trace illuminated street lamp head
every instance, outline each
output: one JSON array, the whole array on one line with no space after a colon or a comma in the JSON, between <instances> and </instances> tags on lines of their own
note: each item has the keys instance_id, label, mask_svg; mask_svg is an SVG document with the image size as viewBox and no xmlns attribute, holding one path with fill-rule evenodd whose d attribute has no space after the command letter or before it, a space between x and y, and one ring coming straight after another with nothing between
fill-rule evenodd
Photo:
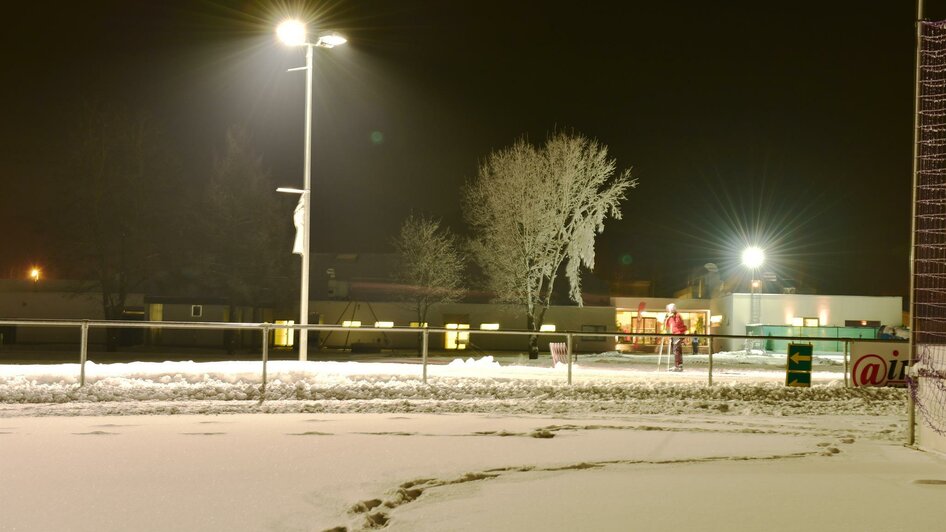
<instances>
[{"instance_id":1,"label":"illuminated street lamp head","mask_svg":"<svg viewBox=\"0 0 946 532\"><path fill-rule=\"evenodd\" d=\"M752 269L755 269L761 266L764 262L765 256L763 250L757 247L753 246L745 249L742 254L742 261L744 265Z\"/></svg>"},{"instance_id":2,"label":"illuminated street lamp head","mask_svg":"<svg viewBox=\"0 0 946 532\"><path fill-rule=\"evenodd\" d=\"M290 19L281 23L277 28L277 37L285 44L289 46L300 46L307 45L325 48L332 48L346 43L347 39L343 36L335 32L331 32L320 35L314 44L309 44L307 40L307 32L305 23L296 20Z\"/></svg>"},{"instance_id":3,"label":"illuminated street lamp head","mask_svg":"<svg viewBox=\"0 0 946 532\"><path fill-rule=\"evenodd\" d=\"M289 46L300 46L306 44L306 28L305 24L297 20L290 19L281 23L277 28L277 37L285 44Z\"/></svg>"},{"instance_id":4,"label":"illuminated street lamp head","mask_svg":"<svg viewBox=\"0 0 946 532\"><path fill-rule=\"evenodd\" d=\"M332 32L320 36L316 44L318 46L326 48L332 48L346 43L347 39L343 36L337 33Z\"/></svg>"},{"instance_id":5,"label":"illuminated street lamp head","mask_svg":"<svg viewBox=\"0 0 946 532\"><path fill-rule=\"evenodd\" d=\"M29 273L30 280L31 279L32 279L34 283L38 281L40 277L41 273L40 269L36 267L32 267Z\"/></svg>"}]
</instances>

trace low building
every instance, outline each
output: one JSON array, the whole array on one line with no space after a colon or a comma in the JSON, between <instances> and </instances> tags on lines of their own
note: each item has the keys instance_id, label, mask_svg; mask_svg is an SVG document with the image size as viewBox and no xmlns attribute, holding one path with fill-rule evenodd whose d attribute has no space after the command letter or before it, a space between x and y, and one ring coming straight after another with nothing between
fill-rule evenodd
<instances>
[{"instance_id":1,"label":"low building","mask_svg":"<svg viewBox=\"0 0 946 532\"><path fill-rule=\"evenodd\" d=\"M692 334L753 335L760 338L754 348L780 351L785 347L776 340L765 340L769 336L805 336L818 338L818 349L833 351L830 337L873 337L880 326L900 327L903 323L902 297L888 297L770 293L735 293L706 298L613 297L601 304L579 307L574 305L550 306L544 318L545 331L573 331L575 352L603 352L607 351L652 352L661 348L661 338L647 335L662 334L667 304L675 303ZM418 335L401 332L367 331L366 327L420 327L411 305L380 296L385 291L374 285L376 299L369 298L368 290L352 283L357 289L344 300L337 292L310 302L310 322L343 326L345 330L310 335L310 347L377 351L385 349L410 349L417 346ZM491 350L526 350L529 336L500 334L504 331L524 331L527 325L522 306L466 302L434 305L427 317L427 326L451 329L447 332L430 335L430 349L487 352ZM61 320L103 319L100 294L80 290L83 283L9 280L0 282L0 320L36 319ZM210 322L291 323L296 317L291 309L234 307L224 299L209 297L167 297L129 293L127 319L166 322L206 323ZM157 345L170 347L255 348L261 340L258 331L228 333L221 329L153 328L146 329L117 329L121 345ZM7 344L69 344L79 342L79 328L0 324L0 341ZM746 340L718 338L712 346L704 338L698 348L701 352L745 349ZM295 335L284 329L274 331L272 346L295 348ZM104 329L92 329L90 343L104 343ZM541 338L540 350L547 350L549 341L562 341L562 336ZM598 337L580 333L612 333ZM366 297L357 301L354 294Z\"/></svg>"}]
</instances>

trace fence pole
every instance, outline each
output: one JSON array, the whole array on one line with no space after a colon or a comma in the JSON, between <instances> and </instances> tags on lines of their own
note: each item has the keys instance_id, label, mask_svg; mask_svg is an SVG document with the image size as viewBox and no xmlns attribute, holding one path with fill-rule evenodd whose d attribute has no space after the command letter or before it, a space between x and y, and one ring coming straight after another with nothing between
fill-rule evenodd
<instances>
[{"instance_id":1,"label":"fence pole","mask_svg":"<svg viewBox=\"0 0 946 532\"><path fill-rule=\"evenodd\" d=\"M269 332L270 325L267 322L262 325L262 382L260 392L260 397L259 402L262 403L265 398L267 379L268 348Z\"/></svg>"},{"instance_id":2,"label":"fence pole","mask_svg":"<svg viewBox=\"0 0 946 532\"><path fill-rule=\"evenodd\" d=\"M708 386L713 386L713 354L712 343L713 345L712 339L709 340L708 359Z\"/></svg>"},{"instance_id":3,"label":"fence pole","mask_svg":"<svg viewBox=\"0 0 946 532\"><path fill-rule=\"evenodd\" d=\"M567 362L567 381L568 385L572 385L572 368L573 364L572 357L573 336L570 332L566 336L566 344L567 352L566 350Z\"/></svg>"},{"instance_id":4,"label":"fence pole","mask_svg":"<svg viewBox=\"0 0 946 532\"><path fill-rule=\"evenodd\" d=\"M427 384L427 374L428 352L429 332L425 327L422 333L422 380L424 384Z\"/></svg>"},{"instance_id":5,"label":"fence pole","mask_svg":"<svg viewBox=\"0 0 946 532\"><path fill-rule=\"evenodd\" d=\"M80 356L80 387L84 387L86 378L86 373L85 369L88 351L88 335L89 325L88 320L83 320L81 327Z\"/></svg>"},{"instance_id":6,"label":"fence pole","mask_svg":"<svg viewBox=\"0 0 946 532\"><path fill-rule=\"evenodd\" d=\"M844 361L844 386L847 387L849 382L848 379L849 364L848 360L850 344L848 340L845 340L844 345L844 353L843 357Z\"/></svg>"}]
</instances>

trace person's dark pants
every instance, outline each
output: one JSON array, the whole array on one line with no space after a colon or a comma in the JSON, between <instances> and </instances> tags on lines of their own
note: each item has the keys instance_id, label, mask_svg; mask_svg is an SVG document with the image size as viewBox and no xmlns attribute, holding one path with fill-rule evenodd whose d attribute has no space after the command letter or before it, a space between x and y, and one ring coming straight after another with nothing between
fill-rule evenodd
<instances>
[{"instance_id":1,"label":"person's dark pants","mask_svg":"<svg viewBox=\"0 0 946 532\"><path fill-rule=\"evenodd\" d=\"M682 367L683 360L682 357L682 347L684 339L682 338L672 338L671 349L674 356L674 363L676 367Z\"/></svg>"}]
</instances>

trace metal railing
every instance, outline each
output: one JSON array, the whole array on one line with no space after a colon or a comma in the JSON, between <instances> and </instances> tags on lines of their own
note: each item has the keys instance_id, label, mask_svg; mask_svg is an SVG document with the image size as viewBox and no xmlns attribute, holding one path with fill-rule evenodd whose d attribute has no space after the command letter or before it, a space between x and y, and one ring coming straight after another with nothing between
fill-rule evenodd
<instances>
[{"instance_id":1,"label":"metal railing","mask_svg":"<svg viewBox=\"0 0 946 532\"><path fill-rule=\"evenodd\" d=\"M573 384L573 366L576 354L573 347L575 338L613 337L664 338L681 337L681 335L646 333L628 333L621 331L606 331L600 332L576 331L479 330L451 329L440 327L349 327L337 325L309 325L262 323L139 321L12 319L1 319L0 326L47 327L74 327L80 330L79 362L80 368L79 385L84 386L86 382L86 364L88 360L89 330L98 328L165 329L233 330L257 330L261 332L261 401L265 394L269 356L270 333L275 330L337 331L346 332L370 332L421 335L422 382L428 384L429 334L446 334L466 332L482 335L507 335L564 338L567 348L566 354L567 366L567 384ZM833 338L829 340L844 343L844 384L849 387L849 359L851 342L891 342L885 339ZM682 337L706 339L711 347L715 339L746 340L748 335L705 334L689 334ZM787 336L765 336L764 340L786 340L807 343L820 340L820 338ZM712 346L708 354L707 386L712 386L714 363Z\"/></svg>"}]
</instances>

